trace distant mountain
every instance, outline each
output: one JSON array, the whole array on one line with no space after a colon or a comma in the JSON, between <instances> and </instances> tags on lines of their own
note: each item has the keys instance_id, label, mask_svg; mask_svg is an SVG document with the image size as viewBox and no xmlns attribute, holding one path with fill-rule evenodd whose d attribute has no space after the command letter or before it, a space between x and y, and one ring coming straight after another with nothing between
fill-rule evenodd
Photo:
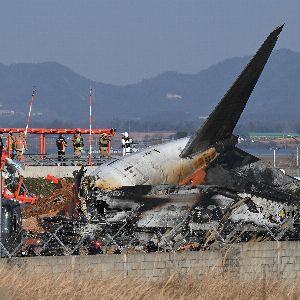
<instances>
[{"instance_id":1,"label":"distant mountain","mask_svg":"<svg viewBox=\"0 0 300 300\"><path fill-rule=\"evenodd\" d=\"M89 115L89 91L90 85L95 91L93 106L93 117L95 126L102 126L133 127L143 126L146 131L146 126L157 129L187 129L191 127L197 127L211 111L228 89L250 58L246 57L227 59L196 74L182 74L175 72L167 72L141 82L124 86L109 85L92 81L75 73L64 66L53 62L34 64L16 64L8 66L0 64L0 126L24 125L26 118L31 91L33 84L37 87L36 101L33 108L32 126L70 126L74 127L88 126ZM254 91L243 115L243 122L297 122L300 109L300 53L281 48L273 53Z\"/></svg>"}]
</instances>

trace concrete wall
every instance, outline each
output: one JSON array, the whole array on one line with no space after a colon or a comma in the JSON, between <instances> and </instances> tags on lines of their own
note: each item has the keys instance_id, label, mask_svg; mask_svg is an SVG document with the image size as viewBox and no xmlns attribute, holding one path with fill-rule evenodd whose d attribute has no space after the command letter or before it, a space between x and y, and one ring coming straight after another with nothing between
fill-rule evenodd
<instances>
[{"instance_id":1,"label":"concrete wall","mask_svg":"<svg viewBox=\"0 0 300 300\"><path fill-rule=\"evenodd\" d=\"M220 249L206 251L175 253L144 253L111 255L81 256L44 257L1 259L1 264L10 268L16 266L25 269L26 272L41 273L47 272L54 273L72 272L75 276L91 272L96 276L103 278L114 276L134 276L144 278L159 278L176 274L188 274L196 276L200 276L210 271L218 273L226 273L234 277L243 279L252 278L274 277L293 278L300 278L300 242L261 242L235 245Z\"/></svg>"},{"instance_id":2,"label":"concrete wall","mask_svg":"<svg viewBox=\"0 0 300 300\"><path fill-rule=\"evenodd\" d=\"M59 178L66 177L73 177L73 171L81 169L80 168L80 166L28 166L20 173L25 177L33 177L31 178L45 177L49 174ZM87 169L87 174L88 174L94 170L98 166L88 166Z\"/></svg>"}]
</instances>

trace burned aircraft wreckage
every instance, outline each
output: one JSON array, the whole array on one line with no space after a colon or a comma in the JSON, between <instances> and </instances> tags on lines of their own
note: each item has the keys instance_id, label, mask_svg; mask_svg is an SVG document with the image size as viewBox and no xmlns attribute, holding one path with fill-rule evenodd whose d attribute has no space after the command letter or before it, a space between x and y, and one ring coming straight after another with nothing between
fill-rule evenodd
<instances>
[{"instance_id":1,"label":"burned aircraft wreckage","mask_svg":"<svg viewBox=\"0 0 300 300\"><path fill-rule=\"evenodd\" d=\"M185 243L196 242L205 247L215 241L227 242L247 240L253 238L268 239L299 239L298 222L298 212L300 196L300 185L299 181L264 163L256 157L237 148L237 137L233 135L233 131L276 43L283 26L279 26L271 33L205 122L193 137L181 139L147 149L136 154L102 165L89 175L78 178L80 187L79 192L83 211L89 220L105 220L109 227L120 224L117 228L121 244L135 243L144 244L151 241L159 246L178 247Z\"/></svg>"},{"instance_id":2,"label":"burned aircraft wreckage","mask_svg":"<svg viewBox=\"0 0 300 300\"><path fill-rule=\"evenodd\" d=\"M283 26L279 26L271 33L199 130L191 137L148 148L140 152L103 164L87 176L83 168L75 175L75 184L78 195L79 211L79 218L44 218L44 226L47 230L54 223L59 228L63 228L62 235L58 236L56 228L55 237L61 244L67 233L67 240L71 231L79 232L80 240L68 254L74 253L87 235L99 240L105 245L128 246L144 246L153 249L160 248L174 250L184 245L193 244L205 249L213 244L247 241L251 239L299 240L299 223L300 182L267 164L250 154L236 147L238 140L233 131L276 43Z\"/></svg>"}]
</instances>

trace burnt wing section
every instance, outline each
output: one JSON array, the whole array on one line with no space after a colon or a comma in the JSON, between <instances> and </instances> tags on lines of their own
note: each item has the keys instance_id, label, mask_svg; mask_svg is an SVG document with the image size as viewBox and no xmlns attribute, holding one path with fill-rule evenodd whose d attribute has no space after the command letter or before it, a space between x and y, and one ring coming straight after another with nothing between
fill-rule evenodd
<instances>
[{"instance_id":1,"label":"burnt wing section","mask_svg":"<svg viewBox=\"0 0 300 300\"><path fill-rule=\"evenodd\" d=\"M235 147L231 150L221 154L213 164L218 165L222 167L227 169L231 169L244 166L249 165L260 160L259 158L236 147Z\"/></svg>"},{"instance_id":2,"label":"burnt wing section","mask_svg":"<svg viewBox=\"0 0 300 300\"><path fill-rule=\"evenodd\" d=\"M269 35L255 55L236 80L232 86L221 100L204 124L191 139L181 154L181 157L187 157L204 150L218 141L231 136L234 129L257 82L272 51L277 41L279 35L284 25L278 27Z\"/></svg>"},{"instance_id":3,"label":"burnt wing section","mask_svg":"<svg viewBox=\"0 0 300 300\"><path fill-rule=\"evenodd\" d=\"M228 188L238 193L256 194L257 196L267 198L280 203L288 203L293 204L300 203L300 184L298 180L283 173L278 169L276 169L255 157L237 148L220 155L216 161L211 164L207 170L205 181L206 185L214 185L223 188Z\"/></svg>"}]
</instances>

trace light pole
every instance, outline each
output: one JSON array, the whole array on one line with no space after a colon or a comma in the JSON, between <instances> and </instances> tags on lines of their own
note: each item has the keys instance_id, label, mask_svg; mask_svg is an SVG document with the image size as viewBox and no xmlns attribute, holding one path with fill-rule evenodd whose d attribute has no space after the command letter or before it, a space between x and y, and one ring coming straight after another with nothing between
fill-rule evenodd
<instances>
[{"instance_id":1,"label":"light pole","mask_svg":"<svg viewBox=\"0 0 300 300\"><path fill-rule=\"evenodd\" d=\"M90 98L89 115L90 119L89 120L89 148L88 165L91 166L92 164L92 133L92 99L92 89L90 86Z\"/></svg>"},{"instance_id":2,"label":"light pole","mask_svg":"<svg viewBox=\"0 0 300 300\"><path fill-rule=\"evenodd\" d=\"M270 147L269 150L272 151L273 149L273 166L275 169L276 165L276 150L280 149L281 148L274 147Z\"/></svg>"},{"instance_id":3,"label":"light pole","mask_svg":"<svg viewBox=\"0 0 300 300\"><path fill-rule=\"evenodd\" d=\"M298 169L299 166L299 149L297 144L296 149L296 165Z\"/></svg>"}]
</instances>

